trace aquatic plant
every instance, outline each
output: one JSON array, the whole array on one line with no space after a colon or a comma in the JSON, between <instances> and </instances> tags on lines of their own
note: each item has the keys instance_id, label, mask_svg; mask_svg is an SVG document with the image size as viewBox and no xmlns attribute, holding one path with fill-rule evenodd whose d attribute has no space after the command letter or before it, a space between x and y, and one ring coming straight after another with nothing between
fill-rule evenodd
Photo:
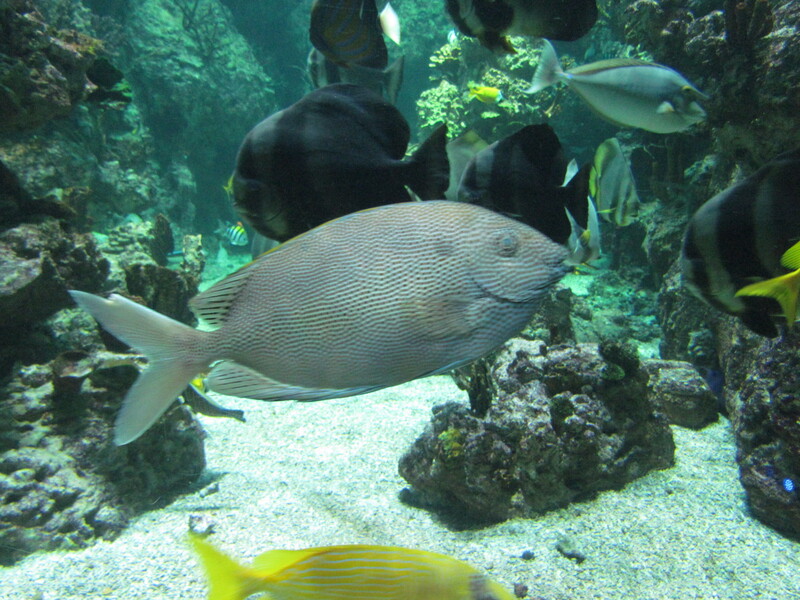
<instances>
[{"instance_id":1,"label":"aquatic plant","mask_svg":"<svg viewBox=\"0 0 800 600\"><path fill-rule=\"evenodd\" d=\"M737 51L752 52L755 43L772 31L774 24L772 10L767 0L726 0L724 9L725 17L725 39L730 46Z\"/></svg>"},{"instance_id":2,"label":"aquatic plant","mask_svg":"<svg viewBox=\"0 0 800 600\"><path fill-rule=\"evenodd\" d=\"M560 112L562 104L553 102L557 92L548 91L535 98L525 93L538 61L539 51L528 38L514 38L513 43L519 52L502 57L491 55L474 39L460 36L440 47L430 58L429 66L433 71L429 78L436 86L422 92L417 102L419 125L423 135L443 121L447 123L450 136L457 136L468 128L473 129L486 140L495 141L527 124L539 122ZM503 100L493 104L486 104L469 97L469 84L496 87L503 93Z\"/></svg>"},{"instance_id":3,"label":"aquatic plant","mask_svg":"<svg viewBox=\"0 0 800 600\"><path fill-rule=\"evenodd\" d=\"M175 5L182 14L182 23L183 27L196 46L198 54L205 63L211 62L226 49L229 42L228 37L229 27L218 3L210 0L174 0Z\"/></svg>"}]
</instances>

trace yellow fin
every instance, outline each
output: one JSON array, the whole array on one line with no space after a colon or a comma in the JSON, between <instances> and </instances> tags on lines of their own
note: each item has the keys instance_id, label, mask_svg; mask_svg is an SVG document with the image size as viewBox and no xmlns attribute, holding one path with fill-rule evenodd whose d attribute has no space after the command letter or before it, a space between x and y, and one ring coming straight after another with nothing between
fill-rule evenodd
<instances>
[{"instance_id":1,"label":"yellow fin","mask_svg":"<svg viewBox=\"0 0 800 600\"><path fill-rule=\"evenodd\" d=\"M785 267L791 269L800 269L800 242L797 242L784 253L781 258L781 264Z\"/></svg>"},{"instance_id":2,"label":"yellow fin","mask_svg":"<svg viewBox=\"0 0 800 600\"><path fill-rule=\"evenodd\" d=\"M199 535L189 534L189 541L198 555L209 581L209 587L208 600L242 600L255 593L265 590L259 585L254 573L249 569L238 564L231 558L217 549Z\"/></svg>"},{"instance_id":3,"label":"yellow fin","mask_svg":"<svg viewBox=\"0 0 800 600\"><path fill-rule=\"evenodd\" d=\"M752 296L773 298L780 304L788 326L792 328L797 316L797 305L800 292L800 268L796 271L777 277L748 285L737 291L735 296Z\"/></svg>"},{"instance_id":4,"label":"yellow fin","mask_svg":"<svg viewBox=\"0 0 800 600\"><path fill-rule=\"evenodd\" d=\"M311 549L293 550L288 550L278 549L265 552L255 558L253 562L253 569L258 572L260 576L271 579L276 581L281 579L280 573L295 564L302 560L320 553L325 548L309 548Z\"/></svg>"}]
</instances>

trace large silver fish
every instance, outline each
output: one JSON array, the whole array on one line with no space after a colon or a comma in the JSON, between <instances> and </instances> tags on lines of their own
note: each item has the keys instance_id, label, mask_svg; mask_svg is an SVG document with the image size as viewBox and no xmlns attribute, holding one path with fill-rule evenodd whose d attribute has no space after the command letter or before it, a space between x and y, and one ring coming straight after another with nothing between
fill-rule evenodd
<instances>
[{"instance_id":1,"label":"large silver fish","mask_svg":"<svg viewBox=\"0 0 800 600\"><path fill-rule=\"evenodd\" d=\"M656 133L671 133L685 129L705 118L706 114L698 102L706 97L678 72L666 66L639 60L625 59L604 60L580 66L565 72L561 67L554 48L548 41L544 40L541 59L527 93L535 93L559 82L563 82L581 96L593 111L605 119L621 126L637 127Z\"/></svg>"},{"instance_id":2,"label":"large silver fish","mask_svg":"<svg viewBox=\"0 0 800 600\"><path fill-rule=\"evenodd\" d=\"M217 329L201 332L115 294L107 300L84 292L71 291L72 297L110 332L147 356L150 364L127 394L116 424L115 442L123 445L137 438L158 419L196 374L212 367L207 379L208 388L219 393L266 400L319 400L360 394L447 370L478 358L521 330L534 314L537 299L566 273L564 248L528 226L478 206L448 201L398 203L351 214L320 226L277 247L194 298L189 305L198 317Z\"/></svg>"}]
</instances>

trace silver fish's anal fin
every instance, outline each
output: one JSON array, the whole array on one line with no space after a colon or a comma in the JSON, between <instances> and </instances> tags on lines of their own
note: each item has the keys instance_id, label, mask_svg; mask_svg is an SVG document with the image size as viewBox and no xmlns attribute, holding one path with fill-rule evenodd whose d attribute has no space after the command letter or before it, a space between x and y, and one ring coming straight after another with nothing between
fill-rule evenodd
<instances>
[{"instance_id":1,"label":"silver fish's anal fin","mask_svg":"<svg viewBox=\"0 0 800 600\"><path fill-rule=\"evenodd\" d=\"M217 328L223 324L230 308L239 293L249 279L251 262L215 284L205 291L197 295L189 301L189 307L198 318L213 328Z\"/></svg>"},{"instance_id":2,"label":"silver fish's anal fin","mask_svg":"<svg viewBox=\"0 0 800 600\"><path fill-rule=\"evenodd\" d=\"M379 389L384 386L373 386L360 388L340 389L328 389L308 388L281 383L233 361L222 361L214 365L207 379L207 383L210 389L217 393L259 400L276 401L294 400L299 401L313 401L344 397L366 393Z\"/></svg>"},{"instance_id":3,"label":"silver fish's anal fin","mask_svg":"<svg viewBox=\"0 0 800 600\"><path fill-rule=\"evenodd\" d=\"M115 444L119 446L127 444L135 440L154 424L169 407L196 374L195 369L180 369L171 361L160 361L148 365L127 393L121 409L116 418L114 438Z\"/></svg>"}]
</instances>

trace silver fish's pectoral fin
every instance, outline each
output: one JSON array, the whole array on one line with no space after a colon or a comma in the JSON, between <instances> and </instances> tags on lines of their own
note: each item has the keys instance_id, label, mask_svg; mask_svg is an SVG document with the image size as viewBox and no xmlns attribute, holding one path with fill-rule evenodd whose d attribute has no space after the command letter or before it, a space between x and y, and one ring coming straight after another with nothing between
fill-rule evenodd
<instances>
[{"instance_id":1,"label":"silver fish's pectoral fin","mask_svg":"<svg viewBox=\"0 0 800 600\"><path fill-rule=\"evenodd\" d=\"M259 400L278 401L292 400L303 401L314 401L351 396L371 392L385 386L372 386L360 388L338 389L330 389L308 388L281 383L266 376L250 368L231 361L222 361L214 365L206 380L210 389L217 393Z\"/></svg>"},{"instance_id":2,"label":"silver fish's pectoral fin","mask_svg":"<svg viewBox=\"0 0 800 600\"><path fill-rule=\"evenodd\" d=\"M410 300L406 303L405 308L410 314L408 322L414 324L416 335L422 339L429 340L462 339L469 336L478 326L480 314L477 305L480 301L472 298L452 296L433 298L421 298Z\"/></svg>"},{"instance_id":3,"label":"silver fish's pectoral fin","mask_svg":"<svg viewBox=\"0 0 800 600\"><path fill-rule=\"evenodd\" d=\"M658 106L656 112L662 115L667 114L671 114L676 112L674 105L670 102L665 100Z\"/></svg>"}]
</instances>

